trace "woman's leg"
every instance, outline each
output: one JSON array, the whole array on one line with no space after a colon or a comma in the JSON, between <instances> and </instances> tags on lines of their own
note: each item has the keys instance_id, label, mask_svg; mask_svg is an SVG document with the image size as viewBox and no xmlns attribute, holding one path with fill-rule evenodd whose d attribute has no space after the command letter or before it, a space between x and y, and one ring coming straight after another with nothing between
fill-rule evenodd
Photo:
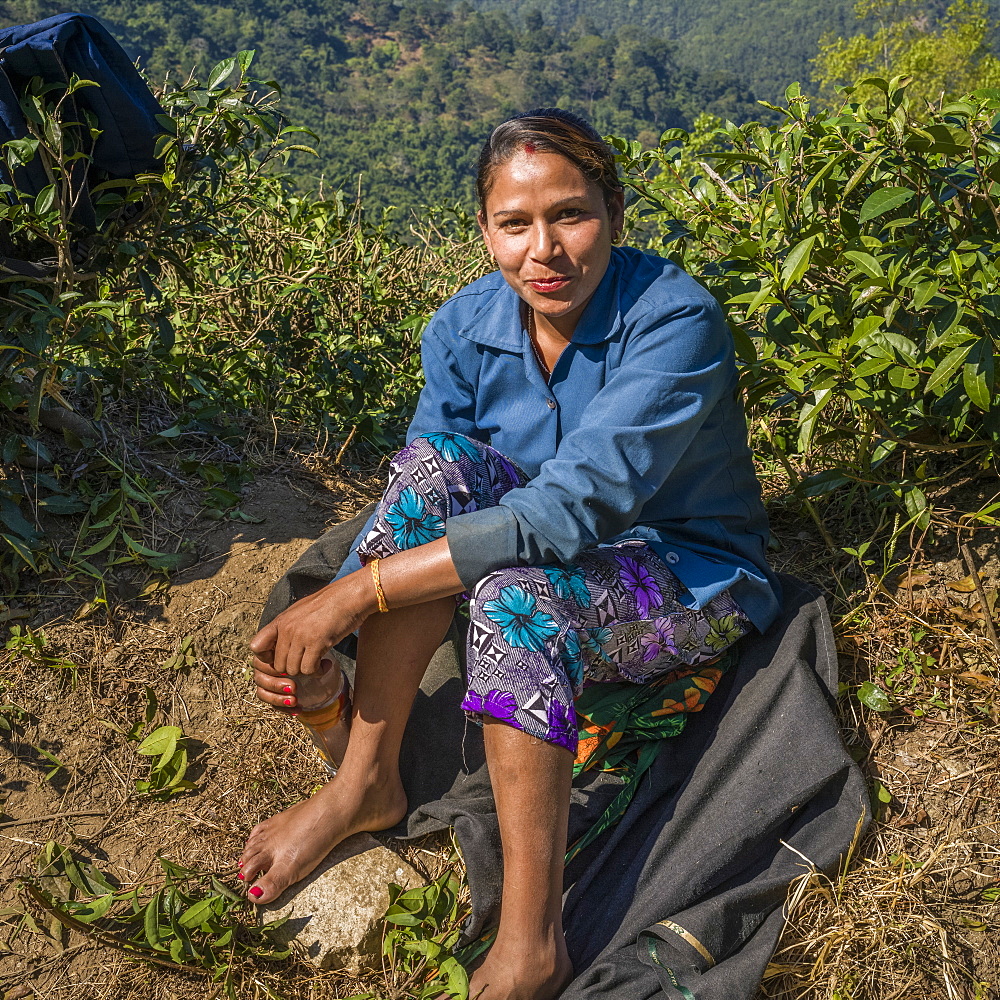
<instances>
[{"instance_id":1,"label":"woman's leg","mask_svg":"<svg viewBox=\"0 0 1000 1000\"><path fill-rule=\"evenodd\" d=\"M398 772L399 750L411 706L428 663L445 636L455 610L454 598L446 599L392 611L366 620L360 631L350 734L344 759L336 776L312 797L260 823L253 829L240 859L242 878L251 884L250 893L255 902L266 903L277 897L285 888L308 875L338 843L356 832L386 830L402 820L406 812L406 799Z\"/></svg>"},{"instance_id":2,"label":"woman's leg","mask_svg":"<svg viewBox=\"0 0 1000 1000\"><path fill-rule=\"evenodd\" d=\"M369 617L360 630L350 731L342 763L335 777L311 798L257 825L251 833L240 862L253 899L264 904L309 873L337 843L355 832L385 830L403 819L407 806L398 771L399 748L412 703L427 665L446 633L456 607L453 597ZM495 504L503 494L527 481L523 473L494 449L458 435L442 433L417 438L391 460L389 481L373 526L358 549L363 560L390 555L442 536L447 517Z\"/></svg>"},{"instance_id":3,"label":"woman's leg","mask_svg":"<svg viewBox=\"0 0 1000 1000\"><path fill-rule=\"evenodd\" d=\"M470 996L487 1000L545 1000L556 997L572 978L572 968L566 948L562 925L562 894L573 755L563 747L535 738L513 727L486 717L484 724L486 757L497 810L503 849L504 874L501 916L496 940L482 965L471 978Z\"/></svg>"}]
</instances>

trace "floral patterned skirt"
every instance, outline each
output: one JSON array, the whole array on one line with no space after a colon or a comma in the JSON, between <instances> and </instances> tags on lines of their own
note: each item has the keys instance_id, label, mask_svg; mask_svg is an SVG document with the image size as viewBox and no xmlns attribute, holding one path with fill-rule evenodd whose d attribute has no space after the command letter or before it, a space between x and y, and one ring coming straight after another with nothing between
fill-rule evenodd
<instances>
[{"instance_id":1,"label":"floral patterned skirt","mask_svg":"<svg viewBox=\"0 0 1000 1000\"><path fill-rule=\"evenodd\" d=\"M685 587L647 544L638 540L599 546L583 551L572 565L514 566L492 572L478 583L469 597L468 689L461 706L476 719L485 714L576 753L578 732L573 703L585 685L596 682L646 682L680 668L714 661L753 626L727 591L701 609L688 608L679 601ZM444 536L447 518L496 504L507 491L524 485L528 479L514 463L489 446L460 435L439 433L418 437L392 459L389 482L372 527L357 549L364 563Z\"/></svg>"}]
</instances>

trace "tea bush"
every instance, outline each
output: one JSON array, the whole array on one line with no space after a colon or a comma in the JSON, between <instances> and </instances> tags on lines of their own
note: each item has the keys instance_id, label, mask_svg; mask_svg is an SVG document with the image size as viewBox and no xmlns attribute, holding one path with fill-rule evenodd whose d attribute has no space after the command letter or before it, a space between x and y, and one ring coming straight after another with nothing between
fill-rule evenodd
<instances>
[{"instance_id":1,"label":"tea bush","mask_svg":"<svg viewBox=\"0 0 1000 1000\"><path fill-rule=\"evenodd\" d=\"M239 490L250 474L238 449L255 427L309 419L339 450L347 441L383 450L397 442L418 386L420 331L435 306L483 266L480 253L453 253L469 237L471 220L461 212L441 213L442 226L423 239L404 241L339 193L329 198L292 195L275 169L291 155L308 155L301 129L282 123L273 91L245 78L253 53L244 51L214 68L205 87L192 80L161 94L164 133L156 147L163 171L81 189L95 123L74 118L72 93L90 82L74 79L61 90L34 81L22 103L35 133L2 149L9 169L41 157L53 182L33 200L0 185L0 230L15 257L29 259L35 276L0 272L0 451L5 466L0 484L0 567L6 591L14 591L23 571L81 581L99 590L140 563L163 570L177 566L183 553L163 552L146 537L151 512L181 473L200 480L207 515L238 516ZM98 222L96 232L82 230L72 209L83 196L92 200Z\"/></svg>"},{"instance_id":2,"label":"tea bush","mask_svg":"<svg viewBox=\"0 0 1000 1000\"><path fill-rule=\"evenodd\" d=\"M725 306L736 339L748 401L784 458L792 455L809 473L801 489L811 496L852 480L896 495L916 521L926 521L924 482L953 463L928 463L928 457L953 456L985 464L994 455L999 437L995 358L1000 337L1000 299L996 259L1000 236L1000 90L982 90L918 119L910 112L905 80L867 80L881 94L878 102L847 102L839 111L814 110L793 84L780 126L724 124L711 141L676 130L664 133L659 148L643 152L636 143L614 140L632 188L642 199L634 209L648 238L703 280Z\"/></svg>"}]
</instances>

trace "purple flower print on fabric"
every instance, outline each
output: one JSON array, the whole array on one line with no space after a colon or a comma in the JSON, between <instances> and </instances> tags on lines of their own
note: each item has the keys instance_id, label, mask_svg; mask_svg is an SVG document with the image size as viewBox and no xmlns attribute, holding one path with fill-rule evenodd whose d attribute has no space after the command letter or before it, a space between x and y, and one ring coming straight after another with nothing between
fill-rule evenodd
<instances>
[{"instance_id":1,"label":"purple flower print on fabric","mask_svg":"<svg viewBox=\"0 0 1000 1000\"><path fill-rule=\"evenodd\" d=\"M663 596L656 581L648 569L632 557L616 554L615 558L619 565L619 578L622 584L634 597L639 618L644 619L650 617L650 611L654 606L658 608L663 605Z\"/></svg>"},{"instance_id":2,"label":"purple flower print on fabric","mask_svg":"<svg viewBox=\"0 0 1000 1000\"><path fill-rule=\"evenodd\" d=\"M487 715L505 722L513 722L516 710L518 706L514 694L497 690L491 690L484 696L475 691L469 690L460 706L465 710L482 715Z\"/></svg>"},{"instance_id":3,"label":"purple flower print on fabric","mask_svg":"<svg viewBox=\"0 0 1000 1000\"><path fill-rule=\"evenodd\" d=\"M640 640L643 650L643 662L647 664L665 652L675 656L678 651L674 638L676 624L672 619L660 617L653 622L654 630L642 636Z\"/></svg>"},{"instance_id":4,"label":"purple flower print on fabric","mask_svg":"<svg viewBox=\"0 0 1000 1000\"><path fill-rule=\"evenodd\" d=\"M550 742L565 748L575 753L577 746L576 712L557 699L553 699L548 706L548 731L544 738L546 742Z\"/></svg>"}]
</instances>

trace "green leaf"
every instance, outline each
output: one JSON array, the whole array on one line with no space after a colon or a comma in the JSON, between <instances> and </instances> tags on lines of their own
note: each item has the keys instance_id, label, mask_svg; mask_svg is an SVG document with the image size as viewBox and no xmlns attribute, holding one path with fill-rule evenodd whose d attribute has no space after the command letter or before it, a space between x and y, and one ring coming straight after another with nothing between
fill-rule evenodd
<instances>
[{"instance_id":1,"label":"green leaf","mask_svg":"<svg viewBox=\"0 0 1000 1000\"><path fill-rule=\"evenodd\" d=\"M105 550L115 541L119 534L119 528L115 527L98 542L77 554L82 558L87 558Z\"/></svg>"},{"instance_id":2,"label":"green leaf","mask_svg":"<svg viewBox=\"0 0 1000 1000\"><path fill-rule=\"evenodd\" d=\"M912 303L912 306L915 311L921 311L927 304L938 292L940 288L940 283L935 280L928 280L918 285L914 291Z\"/></svg>"},{"instance_id":3,"label":"green leaf","mask_svg":"<svg viewBox=\"0 0 1000 1000\"><path fill-rule=\"evenodd\" d=\"M162 897L162 890L156 893L143 912L143 924L145 937L149 945L159 950L167 950L161 943L160 922L160 905Z\"/></svg>"},{"instance_id":4,"label":"green leaf","mask_svg":"<svg viewBox=\"0 0 1000 1000\"><path fill-rule=\"evenodd\" d=\"M212 898L198 901L188 908L178 919L179 924L183 927L190 929L199 927L214 915L214 902Z\"/></svg>"},{"instance_id":5,"label":"green leaf","mask_svg":"<svg viewBox=\"0 0 1000 1000\"><path fill-rule=\"evenodd\" d=\"M799 281L809 266L812 250L817 237L813 235L802 240L791 249L786 257L781 269L781 283L784 289L788 289Z\"/></svg>"},{"instance_id":6,"label":"green leaf","mask_svg":"<svg viewBox=\"0 0 1000 1000\"><path fill-rule=\"evenodd\" d=\"M137 749L137 753L147 756L161 756L161 764L173 754L176 748L178 740L182 738L182 730L175 726L163 726L156 729L145 738Z\"/></svg>"},{"instance_id":7,"label":"green leaf","mask_svg":"<svg viewBox=\"0 0 1000 1000\"><path fill-rule=\"evenodd\" d=\"M852 332L848 340L849 345L854 346L880 328L884 325L884 319L882 316L875 315L865 317L855 322Z\"/></svg>"},{"instance_id":8,"label":"green leaf","mask_svg":"<svg viewBox=\"0 0 1000 1000\"><path fill-rule=\"evenodd\" d=\"M814 393L812 402L805 405L799 413L799 425L798 448L800 452L808 452L818 419L823 409L834 397L834 392L831 387Z\"/></svg>"},{"instance_id":9,"label":"green leaf","mask_svg":"<svg viewBox=\"0 0 1000 1000\"><path fill-rule=\"evenodd\" d=\"M863 224L891 211L905 204L915 196L915 192L908 188L900 187L881 188L874 192L867 198L862 206L859 222Z\"/></svg>"},{"instance_id":10,"label":"green leaf","mask_svg":"<svg viewBox=\"0 0 1000 1000\"><path fill-rule=\"evenodd\" d=\"M453 997L468 997L469 981L467 972L454 956L444 960L439 966L438 973L444 980L448 991Z\"/></svg>"},{"instance_id":11,"label":"green leaf","mask_svg":"<svg viewBox=\"0 0 1000 1000\"><path fill-rule=\"evenodd\" d=\"M924 391L928 393L935 392L940 387L946 387L953 374L962 366L975 343L969 342L953 349L937 366L925 384Z\"/></svg>"},{"instance_id":12,"label":"green leaf","mask_svg":"<svg viewBox=\"0 0 1000 1000\"><path fill-rule=\"evenodd\" d=\"M207 87L208 90L214 90L220 87L232 74L237 66L237 61L236 57L231 57L220 62L213 68L209 76Z\"/></svg>"},{"instance_id":13,"label":"green leaf","mask_svg":"<svg viewBox=\"0 0 1000 1000\"><path fill-rule=\"evenodd\" d=\"M106 914L115 900L114 894L107 894L96 899L87 904L84 908L74 910L72 915L77 919L85 923L89 923L102 917Z\"/></svg>"},{"instance_id":14,"label":"green leaf","mask_svg":"<svg viewBox=\"0 0 1000 1000\"><path fill-rule=\"evenodd\" d=\"M926 495L919 489L915 487L910 487L905 490L904 495L904 503L908 513L912 520L919 522L924 519L928 504Z\"/></svg>"},{"instance_id":15,"label":"green leaf","mask_svg":"<svg viewBox=\"0 0 1000 1000\"><path fill-rule=\"evenodd\" d=\"M238 52L235 57L240 69L241 75L245 75L251 64L255 56L255 49L246 49Z\"/></svg>"},{"instance_id":16,"label":"green leaf","mask_svg":"<svg viewBox=\"0 0 1000 1000\"><path fill-rule=\"evenodd\" d=\"M56 515L68 515L80 513L87 509L88 503L75 497L56 495L38 500L38 505L40 512Z\"/></svg>"},{"instance_id":17,"label":"green leaf","mask_svg":"<svg viewBox=\"0 0 1000 1000\"><path fill-rule=\"evenodd\" d=\"M991 338L983 338L973 345L963 370L963 384L967 395L974 405L984 412L989 412L992 404L992 395L994 376L994 361L993 344Z\"/></svg>"},{"instance_id":18,"label":"green leaf","mask_svg":"<svg viewBox=\"0 0 1000 1000\"><path fill-rule=\"evenodd\" d=\"M866 681L859 686L857 696L860 702L871 710L878 712L885 712L891 710L893 706L888 694L881 688L870 681Z\"/></svg>"},{"instance_id":19,"label":"green leaf","mask_svg":"<svg viewBox=\"0 0 1000 1000\"><path fill-rule=\"evenodd\" d=\"M874 792L875 790L877 800L884 805L889 805L892 800L892 794L884 784L876 780L874 783Z\"/></svg>"},{"instance_id":20,"label":"green leaf","mask_svg":"<svg viewBox=\"0 0 1000 1000\"><path fill-rule=\"evenodd\" d=\"M39 215L44 215L52 209L55 199L55 184L49 184L40 191L35 200L35 212Z\"/></svg>"},{"instance_id":21,"label":"green leaf","mask_svg":"<svg viewBox=\"0 0 1000 1000\"><path fill-rule=\"evenodd\" d=\"M870 254L859 251L845 251L843 256L855 264L857 268L870 277L879 280L884 280L885 276L883 269L877 260Z\"/></svg>"}]
</instances>

